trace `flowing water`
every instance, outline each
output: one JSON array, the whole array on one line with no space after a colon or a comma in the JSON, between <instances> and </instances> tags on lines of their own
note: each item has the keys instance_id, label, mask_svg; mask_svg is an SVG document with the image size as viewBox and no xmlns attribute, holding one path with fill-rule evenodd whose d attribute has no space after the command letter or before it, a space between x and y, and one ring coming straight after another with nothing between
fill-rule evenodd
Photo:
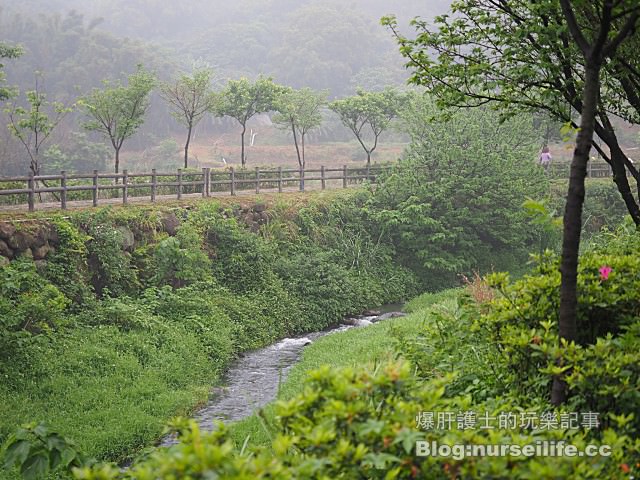
<instances>
[{"instance_id":1,"label":"flowing water","mask_svg":"<svg viewBox=\"0 0 640 480\"><path fill-rule=\"evenodd\" d=\"M277 398L279 386L284 380L292 366L298 362L305 346L323 336L353 328L364 327L376 322L403 315L399 311L402 305L388 305L366 315L345 319L342 325L325 331L315 332L299 338L288 338L268 347L246 353L232 364L223 379L223 386L215 388L207 405L195 413L193 417L203 431L210 431L213 427L213 422L217 420L228 422L239 420L249 416L256 410ZM165 446L175 443L175 437L167 437L161 443Z\"/></svg>"}]
</instances>

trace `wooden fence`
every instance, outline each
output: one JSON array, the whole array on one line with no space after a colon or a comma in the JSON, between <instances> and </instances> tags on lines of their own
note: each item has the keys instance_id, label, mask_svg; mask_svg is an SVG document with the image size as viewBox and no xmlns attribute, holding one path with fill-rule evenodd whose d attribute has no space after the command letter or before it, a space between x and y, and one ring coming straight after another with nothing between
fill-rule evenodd
<instances>
[{"instance_id":1,"label":"wooden fence","mask_svg":"<svg viewBox=\"0 0 640 480\"><path fill-rule=\"evenodd\" d=\"M328 168L323 166L318 169L259 169L230 169L222 170L203 168L199 171L179 170L174 173L159 173L155 169L148 173L129 173L125 170L118 174L111 173L69 174L63 171L56 175L47 175L15 177L0 177L0 209L10 207L16 210L26 206L33 212L38 204L48 208L57 207L66 209L70 201L79 206L90 205L97 206L101 203L113 203L117 201L127 204L130 199L147 199L153 203L159 198L173 198L182 199L184 195L198 194L204 197L219 194L234 195L245 192L281 192L285 189L304 191L308 189L343 188L367 180L374 183L378 175L391 167L377 165L357 167L349 167L345 165L339 168ZM586 176L595 178L612 176L611 167L603 162L589 162ZM557 178L567 178L569 174L569 162L551 162L550 175Z\"/></svg>"},{"instance_id":2,"label":"wooden fence","mask_svg":"<svg viewBox=\"0 0 640 480\"><path fill-rule=\"evenodd\" d=\"M27 206L29 211L34 211L37 203L50 205L54 203L64 210L71 201L86 205L98 206L101 200L119 198L124 205L131 199L147 198L153 203L158 198L175 197L179 199L188 194L199 194L203 197L224 193L235 195L239 192L275 191L282 193L285 188L303 191L313 182L312 188L343 187L366 180L374 183L378 174L390 167L383 166L349 167L345 165L339 168L299 169L261 169L257 166L254 170L242 169L215 170L203 167L201 171L185 171L178 169L176 173L160 173L153 169L151 173L129 173L126 169L117 174L113 173L69 174L63 171L56 175L32 175L21 177L0 177L0 208L7 205Z\"/></svg>"},{"instance_id":3,"label":"wooden fence","mask_svg":"<svg viewBox=\"0 0 640 480\"><path fill-rule=\"evenodd\" d=\"M612 170L609 164L605 162L589 162L587 166L587 177L592 178L597 178L612 177ZM570 162L551 162L550 167L550 171L555 177L564 178L568 178L570 170ZM631 175L627 170L627 176Z\"/></svg>"}]
</instances>

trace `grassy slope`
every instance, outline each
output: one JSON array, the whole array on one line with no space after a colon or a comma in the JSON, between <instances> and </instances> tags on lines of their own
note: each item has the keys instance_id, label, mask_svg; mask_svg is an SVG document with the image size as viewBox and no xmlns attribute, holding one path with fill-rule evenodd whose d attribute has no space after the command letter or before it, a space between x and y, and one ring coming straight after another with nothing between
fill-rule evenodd
<instances>
[{"instance_id":1,"label":"grassy slope","mask_svg":"<svg viewBox=\"0 0 640 480\"><path fill-rule=\"evenodd\" d=\"M35 421L47 421L54 429L75 440L84 452L104 458L117 459L127 455L131 448L141 448L153 441L162 430L165 419L178 414L184 414L207 398L210 387L217 377L196 336L184 331L175 330L158 336L147 332L123 332L114 327L85 328L81 327L57 336L48 343L44 343L27 361L38 366L39 376L24 381L8 379L0 385L0 425L12 425Z\"/></svg>"},{"instance_id":2,"label":"grassy slope","mask_svg":"<svg viewBox=\"0 0 640 480\"><path fill-rule=\"evenodd\" d=\"M207 400L211 388L219 380L220 366L212 364L198 335L177 322L164 322L148 330L123 329L110 325L86 326L72 322L60 325L54 334L39 336L39 342L14 359L12 367L0 372L0 443L18 425L29 422L47 422L52 429L74 440L84 453L105 460L122 460L151 444L158 438L166 421L176 415L188 415L193 409ZM308 194L265 195L209 201L226 206L238 205L250 207L256 203L264 203L284 217L293 217L301 207L316 202L322 203L354 193L349 190ZM50 215L47 211L33 214L12 215L10 220L25 221L46 219ZM164 210L197 202L185 201L152 208ZM0 469L0 479L17 478ZM120 206L114 211L125 212Z\"/></svg>"},{"instance_id":3,"label":"grassy slope","mask_svg":"<svg viewBox=\"0 0 640 480\"><path fill-rule=\"evenodd\" d=\"M380 363L396 355L394 333L417 333L425 320L425 309L432 305L455 298L459 290L447 290L442 292L424 294L408 303L404 309L411 314L403 318L392 319L364 328L358 328L322 337L305 349L301 361L291 369L287 378L280 387L279 399L288 399L301 392L308 371L327 364L335 367L358 366L366 366L373 369ZM232 436L239 449L249 436L248 446L269 445L271 432L276 429L269 426L273 421L273 405L268 405L264 410L262 418L256 415L230 425Z\"/></svg>"}]
</instances>

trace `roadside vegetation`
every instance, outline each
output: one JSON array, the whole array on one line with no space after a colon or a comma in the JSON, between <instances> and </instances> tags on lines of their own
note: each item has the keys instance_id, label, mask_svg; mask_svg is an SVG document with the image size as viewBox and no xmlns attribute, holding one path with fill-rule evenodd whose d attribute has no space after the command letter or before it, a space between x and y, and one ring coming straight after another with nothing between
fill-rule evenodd
<instances>
[{"instance_id":1,"label":"roadside vegetation","mask_svg":"<svg viewBox=\"0 0 640 480\"><path fill-rule=\"evenodd\" d=\"M206 399L209 390L232 359L242 351L266 345L282 337L324 328L347 316L384 303L406 300L425 290L435 291L461 284L456 274L498 269L524 273L529 251L557 247L559 239L553 213L553 189L541 170L517 162L535 147L536 137L525 124L497 122L493 111L477 111L467 138L450 135L463 121L455 117L429 137L420 136L421 112L429 108L428 98L415 108L414 143L406 158L378 186L334 194L311 195L303 202L280 199L268 204L258 200L249 207L205 200L187 208L132 208L78 211L65 218L16 222L12 228L31 235L45 227L55 232L55 246L43 260L34 261L27 250L0 266L2 309L0 373L5 380L0 385L0 438L7 446L4 459L24 472L41 474L48 467L82 464L76 450L101 461L120 461L135 455L160 437L165 423L176 415L185 415ZM349 333L363 342L359 350L342 348L342 355L331 355L338 365L348 352L377 372L386 371L382 364L395 357L391 337L382 325L369 331ZM295 370L281 393L293 397L299 392L302 370ZM594 199L591 212L601 226L611 220L608 208ZM434 177L430 162L449 151L442 176ZM419 326L398 320L399 332L406 326L406 340L419 334ZM512 147L478 142L489 132ZM49 425L15 431L20 424L45 421ZM239 426L233 438L240 448L246 437ZM64 447L63 437L75 439L75 447ZM402 348L402 358L413 359L408 348ZM246 432L266 430L248 425ZM276 426L277 414L267 421ZM469 335L466 324L458 328ZM325 354L317 350L319 363Z\"/></svg>"},{"instance_id":2,"label":"roadside vegetation","mask_svg":"<svg viewBox=\"0 0 640 480\"><path fill-rule=\"evenodd\" d=\"M584 337L569 349L559 349L555 322L549 312L559 301L558 257L550 252L536 259L534 270L517 281L509 281L503 273L470 279L465 288L417 297L408 304L409 316L328 336L311 345L282 387L280 400L260 413L260 420L250 419L228 428L221 423L215 433L201 433L195 423L178 419L171 424L183 442L167 449L160 449L139 460L127 473L105 464L75 470L76 478L92 479L204 477L214 472L227 478L536 478L634 478L640 457L637 419L639 374L637 361L639 315L637 294L638 266L634 255L640 239L633 227L627 226L595 236L584 254L578 281L583 292L579 298L579 320ZM480 456L468 458L456 451L450 456L417 456L416 442L448 444L533 446L542 441L562 441L583 451L589 444L612 453L607 456ZM551 382L559 363L569 370L570 403L558 409L549 405ZM515 414L516 421L509 427L497 428L499 418ZM449 426L436 424L438 412L454 415ZM495 428L480 427L485 414ZM534 418L526 427L520 418Z\"/></svg>"}]
</instances>

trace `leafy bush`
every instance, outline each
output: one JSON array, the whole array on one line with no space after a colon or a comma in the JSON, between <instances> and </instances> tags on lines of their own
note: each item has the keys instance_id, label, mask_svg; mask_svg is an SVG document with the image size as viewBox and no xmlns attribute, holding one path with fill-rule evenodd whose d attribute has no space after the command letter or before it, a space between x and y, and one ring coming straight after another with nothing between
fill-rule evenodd
<instances>
[{"instance_id":1,"label":"leafy bush","mask_svg":"<svg viewBox=\"0 0 640 480\"><path fill-rule=\"evenodd\" d=\"M78 309L93 298L93 292L90 285L86 280L88 276L87 253L86 241L88 241L88 236L66 219L57 216L52 219L52 225L58 237L58 244L55 251L47 256L47 262L44 276L61 290L72 302L71 309Z\"/></svg>"},{"instance_id":2,"label":"leafy bush","mask_svg":"<svg viewBox=\"0 0 640 480\"><path fill-rule=\"evenodd\" d=\"M371 374L362 370L324 368L311 372L303 393L277 406L280 431L273 439L272 450L259 450L248 455L235 453L223 424L212 433L202 435L194 422L178 421L172 426L180 432L181 443L166 450L158 450L124 473L106 464L75 469L75 478L88 480L130 478L270 478L274 479L301 478L389 479L510 478L621 478L621 466L635 465L638 441L609 429L602 431L602 442L587 436L581 430L552 430L533 433L525 430L475 429L416 429L416 416L419 412L484 411L491 415L517 410L514 405L504 400L488 404L471 405L467 397L445 396L445 387L450 377L421 382L411 375L408 363L384 365ZM583 449L587 444L612 446L612 457L535 457L481 456L470 459L433 456L417 457L416 441L474 445L535 445L540 440L561 440Z\"/></svg>"},{"instance_id":3,"label":"leafy bush","mask_svg":"<svg viewBox=\"0 0 640 480\"><path fill-rule=\"evenodd\" d=\"M139 286L134 268L131 263L131 255L125 251L125 237L123 231L117 228L113 221L109 216L109 209L103 209L94 213L87 213L78 218L80 225L89 237L86 243L87 251L87 261L91 275L91 283L97 295L101 296L108 291L110 295L130 294L135 292ZM127 234L132 235L129 230Z\"/></svg>"},{"instance_id":4,"label":"leafy bush","mask_svg":"<svg viewBox=\"0 0 640 480\"><path fill-rule=\"evenodd\" d=\"M502 297L493 302L492 310L481 322L490 330L495 341L502 346L512 371L526 383L527 377L541 366L539 361L534 361L533 353L538 350L541 342L554 342L549 333L557 330L557 314L559 306L559 296L560 276L557 257L547 255L541 259L536 272L512 284L508 284L508 276L501 274L490 275L489 280L502 293ZM594 254L582 255L578 274L577 343L584 346L595 343L597 338L619 333L640 319L640 260L635 257ZM611 272L605 279L600 270L604 267L612 268Z\"/></svg>"},{"instance_id":5,"label":"leafy bush","mask_svg":"<svg viewBox=\"0 0 640 480\"><path fill-rule=\"evenodd\" d=\"M640 432L640 420L635 416L640 407L640 372L634 359L640 342L640 262L635 255L603 254L601 244L581 256L578 275L577 342L560 346L557 330L560 277L557 258L550 254L543 256L533 274L511 284L505 274L494 274L488 278L502 295L492 302L490 311L476 322L477 326L500 350L499 361L506 371L511 394L518 398L534 397L544 401L548 399L552 375L564 374L569 387L570 405L577 410L604 412L603 423L635 436ZM619 238L612 243L614 251L623 251L637 240Z\"/></svg>"},{"instance_id":6,"label":"leafy bush","mask_svg":"<svg viewBox=\"0 0 640 480\"><path fill-rule=\"evenodd\" d=\"M157 285L169 284L175 288L179 288L195 282L208 280L211 276L211 262L206 254L202 249L202 240L197 231L190 224L183 224L178 229L177 236L166 238L160 242L154 254L155 258L154 264L156 271L154 280Z\"/></svg>"},{"instance_id":7,"label":"leafy bush","mask_svg":"<svg viewBox=\"0 0 640 480\"><path fill-rule=\"evenodd\" d=\"M414 269L429 290L436 290L457 284L457 274L478 270L484 272L496 269L519 269L533 244L540 239L535 225L530 225L522 206L526 199L543 197L548 188L546 179L536 164L522 159L535 157L537 139L529 126L517 119L502 123L495 112L480 109L453 115L447 122L427 123L435 112L429 101L416 96L406 116L407 127L412 137L412 143L399 165L376 187L366 205L370 219L381 234L389 237L402 264Z\"/></svg>"},{"instance_id":8,"label":"leafy bush","mask_svg":"<svg viewBox=\"0 0 640 480\"><path fill-rule=\"evenodd\" d=\"M45 281L40 277L32 260L25 258L20 258L0 268L0 361L5 361L14 353L16 348L23 347L33 334L37 334L55 327L62 320L64 312L70 301L53 285Z\"/></svg>"},{"instance_id":9,"label":"leafy bush","mask_svg":"<svg viewBox=\"0 0 640 480\"><path fill-rule=\"evenodd\" d=\"M86 463L86 459L78 452L74 442L52 431L44 424L31 424L18 429L6 442L5 461L5 469L10 469L15 466L19 468L22 477L28 480L38 480L46 477L48 473L58 470L70 469L74 467L78 467Z\"/></svg>"}]
</instances>

